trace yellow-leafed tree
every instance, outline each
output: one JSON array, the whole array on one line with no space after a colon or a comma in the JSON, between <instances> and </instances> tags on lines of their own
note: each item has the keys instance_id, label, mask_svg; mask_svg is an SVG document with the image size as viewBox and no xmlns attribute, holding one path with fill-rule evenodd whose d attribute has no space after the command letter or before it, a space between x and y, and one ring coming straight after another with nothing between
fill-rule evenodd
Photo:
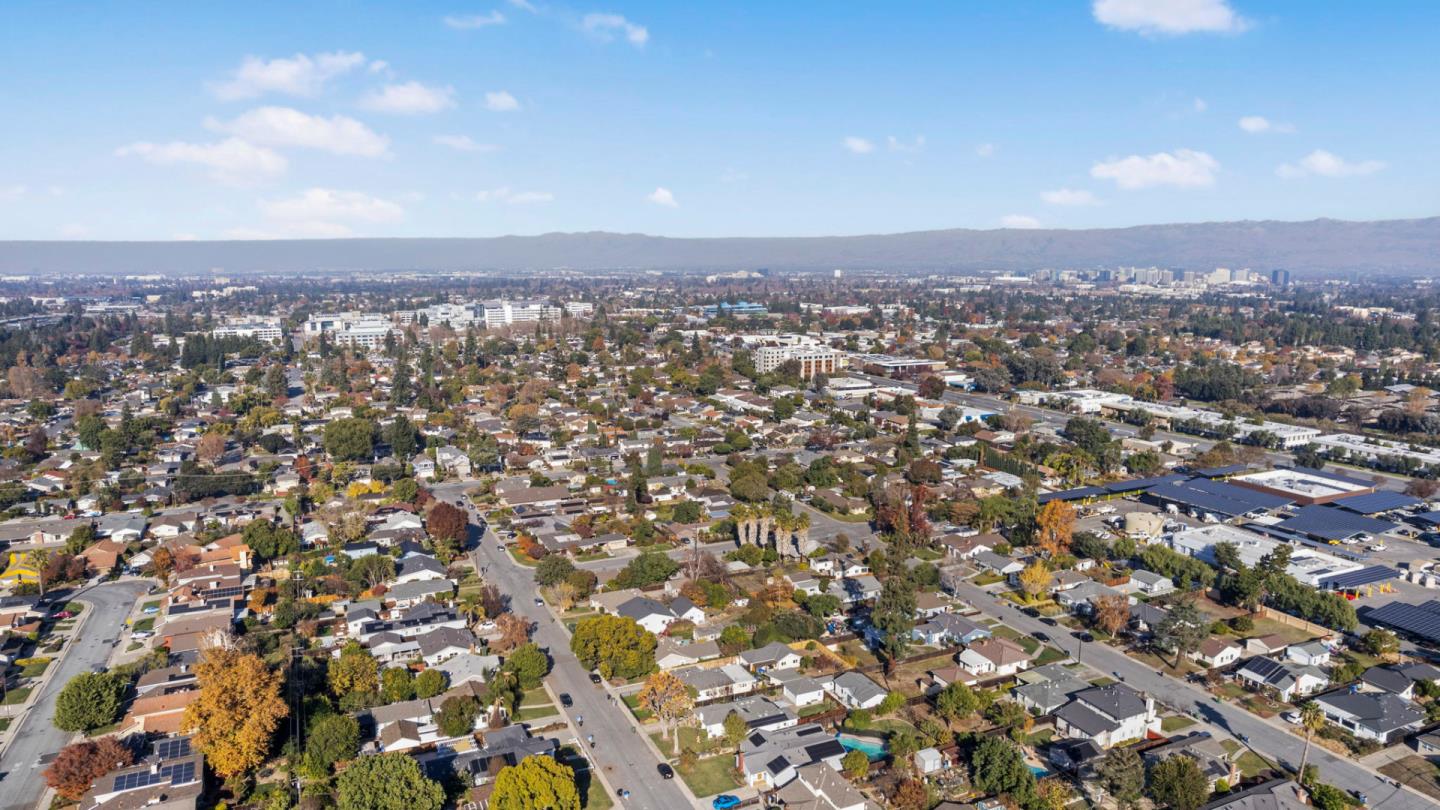
<instances>
[{"instance_id":1,"label":"yellow-leafed tree","mask_svg":"<svg viewBox=\"0 0 1440 810\"><path fill-rule=\"evenodd\" d=\"M669 740L671 726L677 724L679 720L689 715L694 706L694 701L687 685L671 672L662 670L649 676L639 693L638 698L640 706L649 711L661 722L664 738Z\"/></svg>"},{"instance_id":2,"label":"yellow-leafed tree","mask_svg":"<svg viewBox=\"0 0 1440 810\"><path fill-rule=\"evenodd\" d=\"M193 741L216 773L224 777L251 771L264 762L269 752L274 734L280 722L289 712L281 694L282 676L257 656L218 646L204 651L196 668L196 676L201 694L185 710L182 730L193 735Z\"/></svg>"},{"instance_id":3,"label":"yellow-leafed tree","mask_svg":"<svg viewBox=\"0 0 1440 810\"><path fill-rule=\"evenodd\" d=\"M1054 579L1047 564L1042 560L1035 560L1018 574L1019 585L1028 598L1033 601L1038 596L1043 593Z\"/></svg>"}]
</instances>

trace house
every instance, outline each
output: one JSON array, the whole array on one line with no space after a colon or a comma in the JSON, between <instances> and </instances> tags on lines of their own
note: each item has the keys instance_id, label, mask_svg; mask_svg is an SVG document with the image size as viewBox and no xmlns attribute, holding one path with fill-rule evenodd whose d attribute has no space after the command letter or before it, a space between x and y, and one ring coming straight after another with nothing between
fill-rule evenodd
<instances>
[{"instance_id":1,"label":"house","mask_svg":"<svg viewBox=\"0 0 1440 810\"><path fill-rule=\"evenodd\" d=\"M771 679L780 683L782 696L794 706L798 708L820 703L824 701L825 686L816 679L800 675L793 672L780 671L770 673Z\"/></svg>"},{"instance_id":2,"label":"house","mask_svg":"<svg viewBox=\"0 0 1440 810\"><path fill-rule=\"evenodd\" d=\"M192 748L189 737L159 739L150 745L148 756L133 765L111 770L95 780L78 804L81 810L93 810L104 807L155 810L195 810L204 791L204 756Z\"/></svg>"},{"instance_id":3,"label":"house","mask_svg":"<svg viewBox=\"0 0 1440 810\"><path fill-rule=\"evenodd\" d=\"M773 731L755 731L745 738L737 755L737 767L745 784L764 790L771 790L784 785L795 779L800 768L815 763L823 763L829 768L838 772L846 750L834 736L816 723L808 723Z\"/></svg>"},{"instance_id":4,"label":"house","mask_svg":"<svg viewBox=\"0 0 1440 810\"><path fill-rule=\"evenodd\" d=\"M410 582L414 582L438 580L447 578L447 571L445 566L432 556L426 555L413 555L398 560L397 571L394 581L398 584Z\"/></svg>"},{"instance_id":5,"label":"house","mask_svg":"<svg viewBox=\"0 0 1440 810\"><path fill-rule=\"evenodd\" d=\"M427 759L424 765L432 779L445 779L447 769L459 776L464 784L479 786L490 784L503 767L518 765L520 761L531 756L554 756L560 747L557 739L532 737L526 724L516 724L485 731L482 746L455 753L453 749L444 747L437 749L436 756Z\"/></svg>"},{"instance_id":6,"label":"house","mask_svg":"<svg viewBox=\"0 0 1440 810\"><path fill-rule=\"evenodd\" d=\"M828 690L841 704L850 709L871 709L883 702L887 694L886 690L863 673L850 671L837 676L830 680Z\"/></svg>"},{"instance_id":7,"label":"house","mask_svg":"<svg viewBox=\"0 0 1440 810\"><path fill-rule=\"evenodd\" d=\"M646 630L657 635L664 632L670 625L680 619L669 607L653 599L637 596L616 607L616 614L633 619Z\"/></svg>"},{"instance_id":8,"label":"house","mask_svg":"<svg viewBox=\"0 0 1440 810\"><path fill-rule=\"evenodd\" d=\"M1055 602L1075 614L1086 615L1093 611L1095 602L1102 597L1116 596L1121 595L1121 591L1092 580L1055 594Z\"/></svg>"},{"instance_id":9,"label":"house","mask_svg":"<svg viewBox=\"0 0 1440 810\"><path fill-rule=\"evenodd\" d=\"M1148 637L1164 620L1168 613L1165 609L1148 603L1141 602L1131 606L1129 627L1131 632L1141 637Z\"/></svg>"},{"instance_id":10,"label":"house","mask_svg":"<svg viewBox=\"0 0 1440 810\"><path fill-rule=\"evenodd\" d=\"M780 806L797 810L862 810L873 805L839 772L823 762L815 762L796 769L794 778L778 790L773 796Z\"/></svg>"},{"instance_id":11,"label":"house","mask_svg":"<svg viewBox=\"0 0 1440 810\"><path fill-rule=\"evenodd\" d=\"M1056 731L1060 736L1089 739L1104 749L1116 744L1145 737L1148 731L1159 732L1160 724L1152 698L1122 683L1093 687L1074 694L1072 701L1054 712Z\"/></svg>"},{"instance_id":12,"label":"house","mask_svg":"<svg viewBox=\"0 0 1440 810\"><path fill-rule=\"evenodd\" d=\"M1047 749L1047 759L1057 770L1085 778L1094 778L1096 766L1105 758L1105 750L1090 739L1078 738L1058 740L1052 743Z\"/></svg>"},{"instance_id":13,"label":"house","mask_svg":"<svg viewBox=\"0 0 1440 810\"><path fill-rule=\"evenodd\" d=\"M700 728L713 740L725 736L725 721L732 712L745 722L747 730L773 731L794 726L799 722L796 714L766 697L756 695L744 697L733 701L716 703L696 708L695 713Z\"/></svg>"},{"instance_id":14,"label":"house","mask_svg":"<svg viewBox=\"0 0 1440 810\"><path fill-rule=\"evenodd\" d=\"M720 667L711 668L693 667L673 671L680 680L695 691L695 701L702 702L754 692L759 682L750 672L737 664L727 664Z\"/></svg>"},{"instance_id":15,"label":"house","mask_svg":"<svg viewBox=\"0 0 1440 810\"><path fill-rule=\"evenodd\" d=\"M753 672L762 673L771 669L784 670L795 669L801 665L801 655L787 645L777 642L772 642L758 649L748 650L739 654L740 661Z\"/></svg>"},{"instance_id":16,"label":"house","mask_svg":"<svg viewBox=\"0 0 1440 810\"><path fill-rule=\"evenodd\" d=\"M992 636L989 629L962 616L950 613L942 613L934 616L931 620L912 629L912 639L923 644L938 646L957 643L968 644Z\"/></svg>"},{"instance_id":17,"label":"house","mask_svg":"<svg viewBox=\"0 0 1440 810\"><path fill-rule=\"evenodd\" d=\"M1012 675L1028 666L1029 656L1018 643L1003 638L986 638L973 643L956 656L957 663L975 676L999 677Z\"/></svg>"},{"instance_id":18,"label":"house","mask_svg":"<svg viewBox=\"0 0 1440 810\"><path fill-rule=\"evenodd\" d=\"M1239 784L1240 773L1229 751L1208 732L1201 731L1170 739L1168 743L1144 750L1142 758L1148 768L1173 756L1186 756L1194 760L1201 773L1207 779L1207 789L1213 792L1218 781L1224 780L1227 785Z\"/></svg>"},{"instance_id":19,"label":"house","mask_svg":"<svg viewBox=\"0 0 1440 810\"><path fill-rule=\"evenodd\" d=\"M1283 663L1267 656L1258 656L1247 661L1235 672L1234 677L1247 686L1258 691L1272 691L1281 701L1292 702L1294 698L1313 694L1328 686L1328 676L1317 668Z\"/></svg>"},{"instance_id":20,"label":"house","mask_svg":"<svg viewBox=\"0 0 1440 810\"><path fill-rule=\"evenodd\" d=\"M386 592L385 597L394 603L395 607L403 609L412 607L426 601L448 600L454 591L455 583L447 578L436 580L418 580L396 584Z\"/></svg>"},{"instance_id":21,"label":"house","mask_svg":"<svg viewBox=\"0 0 1440 810\"><path fill-rule=\"evenodd\" d=\"M1308 793L1294 781L1277 779L1232 792L1203 806L1200 810L1311 810Z\"/></svg>"},{"instance_id":22,"label":"house","mask_svg":"<svg viewBox=\"0 0 1440 810\"><path fill-rule=\"evenodd\" d=\"M1009 691L1010 697L1028 710L1042 714L1049 714L1070 701L1074 695L1091 687L1091 684L1058 664L1051 664L1027 672L1021 677L1028 682Z\"/></svg>"},{"instance_id":23,"label":"house","mask_svg":"<svg viewBox=\"0 0 1440 810\"><path fill-rule=\"evenodd\" d=\"M1289 646L1284 637L1278 634L1271 634L1245 640L1245 651L1247 655L1257 655L1270 656L1283 653Z\"/></svg>"},{"instance_id":24,"label":"house","mask_svg":"<svg viewBox=\"0 0 1440 810\"><path fill-rule=\"evenodd\" d=\"M200 694L199 689L183 689L175 691L155 693L135 699L119 726L121 736L131 733L154 734L177 734L182 728L184 711Z\"/></svg>"},{"instance_id":25,"label":"house","mask_svg":"<svg viewBox=\"0 0 1440 810\"><path fill-rule=\"evenodd\" d=\"M948 534L941 537L936 541L944 550L947 560L970 560L982 552L991 553L1002 544L1008 544L1004 537L991 533L986 533L964 537L954 534Z\"/></svg>"},{"instance_id":26,"label":"house","mask_svg":"<svg viewBox=\"0 0 1440 810\"><path fill-rule=\"evenodd\" d=\"M1240 659L1242 649L1240 644L1231 639L1216 637L1210 637L1200 644L1198 649L1190 653L1189 657L1210 669L1227 667Z\"/></svg>"},{"instance_id":27,"label":"house","mask_svg":"<svg viewBox=\"0 0 1440 810\"><path fill-rule=\"evenodd\" d=\"M1363 692L1334 692L1316 697L1314 701L1320 708L1326 720L1352 732L1357 738L1373 740L1386 745L1423 726L1426 714L1412 703L1398 695L1388 692L1369 693Z\"/></svg>"},{"instance_id":28,"label":"house","mask_svg":"<svg viewBox=\"0 0 1440 810\"><path fill-rule=\"evenodd\" d=\"M703 661L719 658L721 654L718 644L714 640L689 643L669 637L661 637L657 640L656 659L657 666L663 670L670 670L697 664Z\"/></svg>"},{"instance_id":29,"label":"house","mask_svg":"<svg viewBox=\"0 0 1440 810\"><path fill-rule=\"evenodd\" d=\"M971 559L983 570L994 572L1006 576L1017 574L1025 568L1025 564L1019 560L1010 557L997 554L992 551L981 551L974 554Z\"/></svg>"},{"instance_id":30,"label":"house","mask_svg":"<svg viewBox=\"0 0 1440 810\"><path fill-rule=\"evenodd\" d=\"M1131 582L1135 584L1137 591L1148 596L1157 596L1172 592L1175 588L1172 578L1142 569L1131 572Z\"/></svg>"},{"instance_id":31,"label":"house","mask_svg":"<svg viewBox=\"0 0 1440 810\"><path fill-rule=\"evenodd\" d=\"M1313 640L1304 643L1291 645L1286 651L1286 656L1289 661L1305 666L1323 667L1331 664L1332 652L1327 644L1319 640Z\"/></svg>"},{"instance_id":32,"label":"house","mask_svg":"<svg viewBox=\"0 0 1440 810\"><path fill-rule=\"evenodd\" d=\"M1400 696L1408 700L1413 699L1415 684L1421 681L1433 681L1440 676L1440 671L1427 663L1375 666L1370 668L1361 676L1358 686L1361 691L1370 692L1389 692Z\"/></svg>"}]
</instances>

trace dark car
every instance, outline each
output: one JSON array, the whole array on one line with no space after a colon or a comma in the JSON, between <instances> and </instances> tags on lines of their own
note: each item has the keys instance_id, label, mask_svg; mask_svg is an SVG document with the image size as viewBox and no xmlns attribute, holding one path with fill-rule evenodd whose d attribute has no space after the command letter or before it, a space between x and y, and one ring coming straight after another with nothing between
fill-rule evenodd
<instances>
[{"instance_id":1,"label":"dark car","mask_svg":"<svg viewBox=\"0 0 1440 810\"><path fill-rule=\"evenodd\" d=\"M1077 638L1084 642L1094 642L1094 637L1089 631L1085 631L1078 634Z\"/></svg>"},{"instance_id":2,"label":"dark car","mask_svg":"<svg viewBox=\"0 0 1440 810\"><path fill-rule=\"evenodd\" d=\"M573 700L569 693L562 693L558 696L563 707L568 708L573 707Z\"/></svg>"},{"instance_id":3,"label":"dark car","mask_svg":"<svg viewBox=\"0 0 1440 810\"><path fill-rule=\"evenodd\" d=\"M664 763L660 763L657 768L659 773L663 779L673 779L675 775L674 771L670 765Z\"/></svg>"},{"instance_id":4,"label":"dark car","mask_svg":"<svg viewBox=\"0 0 1440 810\"><path fill-rule=\"evenodd\" d=\"M593 671L589 673L589 677L592 684L599 685L603 683L603 680L600 674Z\"/></svg>"},{"instance_id":5,"label":"dark car","mask_svg":"<svg viewBox=\"0 0 1440 810\"><path fill-rule=\"evenodd\" d=\"M1032 634L1034 638L1043 642L1047 642L1050 641L1050 637L1046 634L1042 632L1036 632Z\"/></svg>"},{"instance_id":6,"label":"dark car","mask_svg":"<svg viewBox=\"0 0 1440 810\"><path fill-rule=\"evenodd\" d=\"M1051 626L1058 626L1058 621L1053 618L1049 617L1045 617L1040 619L1041 623Z\"/></svg>"}]
</instances>

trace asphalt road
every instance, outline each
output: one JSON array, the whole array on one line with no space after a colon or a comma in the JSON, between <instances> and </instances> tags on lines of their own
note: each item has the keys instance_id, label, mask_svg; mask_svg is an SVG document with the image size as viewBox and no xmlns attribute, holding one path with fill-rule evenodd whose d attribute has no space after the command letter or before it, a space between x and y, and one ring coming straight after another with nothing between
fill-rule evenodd
<instances>
[{"instance_id":1,"label":"asphalt road","mask_svg":"<svg viewBox=\"0 0 1440 810\"><path fill-rule=\"evenodd\" d=\"M70 641L41 693L39 700L12 724L12 739L0 760L0 771L5 772L2 810L31 810L39 803L47 788L41 774L44 769L34 765L41 756L55 753L71 739L73 734L56 729L52 723L57 695L67 682L76 675L105 665L113 652L112 642L120 637L124 623L136 599L149 589L150 582L130 580L98 585L66 597L87 603L88 614L78 635Z\"/></svg>"},{"instance_id":2,"label":"asphalt road","mask_svg":"<svg viewBox=\"0 0 1440 810\"><path fill-rule=\"evenodd\" d=\"M628 789L631 797L624 801L612 796L619 806L641 810L676 810L694 806L677 785L661 778L658 772L659 761L636 730L620 700L607 700L607 691L590 683L589 674L569 651L569 637L547 608L534 602L538 592L531 569L516 564L498 543L498 538L488 528L471 555L476 568L488 583L495 584L510 601L510 609L536 624L532 640L549 651L554 666L548 679L552 692L571 694L575 706L565 711L573 723L582 716L585 724L577 729L582 738L594 734L596 746L586 751L613 790ZM437 495L469 510L472 523L482 525L481 515L457 489L436 488Z\"/></svg>"},{"instance_id":3,"label":"asphalt road","mask_svg":"<svg viewBox=\"0 0 1440 810\"><path fill-rule=\"evenodd\" d=\"M1007 624L1028 635L1044 634L1065 652L1104 674L1121 676L1125 683L1149 694L1159 702L1202 719L1205 723L1232 736L1247 735L1252 750L1271 761L1283 762L1293 769L1298 768L1304 752L1304 739L1291 732L1282 719L1264 720L1233 704L1215 702L1209 693L1157 671L1117 650L1100 643L1083 644L1062 627L1051 627L1009 606L982 588L966 583L957 588L956 594L983 611L999 617ZM1388 781L1354 761L1341 758L1316 744L1312 744L1308 762L1317 766L1323 781L1349 791L1358 791L1366 795L1369 807L1390 810L1432 809L1436 806L1433 800L1411 790L1392 786Z\"/></svg>"}]
</instances>

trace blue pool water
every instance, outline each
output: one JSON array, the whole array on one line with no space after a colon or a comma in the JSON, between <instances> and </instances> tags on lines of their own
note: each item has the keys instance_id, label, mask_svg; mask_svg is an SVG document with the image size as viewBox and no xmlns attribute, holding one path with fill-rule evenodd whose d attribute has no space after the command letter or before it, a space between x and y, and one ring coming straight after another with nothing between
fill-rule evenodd
<instances>
[{"instance_id":1,"label":"blue pool water","mask_svg":"<svg viewBox=\"0 0 1440 810\"><path fill-rule=\"evenodd\" d=\"M886 746L884 742L867 738L862 738L842 733L836 736L841 745L848 750L861 750L870 760L880 760L886 756Z\"/></svg>"},{"instance_id":2,"label":"blue pool water","mask_svg":"<svg viewBox=\"0 0 1440 810\"><path fill-rule=\"evenodd\" d=\"M1043 778L1051 775L1051 771L1048 769L1040 766L1030 765L1029 768L1034 776L1037 778Z\"/></svg>"}]
</instances>

